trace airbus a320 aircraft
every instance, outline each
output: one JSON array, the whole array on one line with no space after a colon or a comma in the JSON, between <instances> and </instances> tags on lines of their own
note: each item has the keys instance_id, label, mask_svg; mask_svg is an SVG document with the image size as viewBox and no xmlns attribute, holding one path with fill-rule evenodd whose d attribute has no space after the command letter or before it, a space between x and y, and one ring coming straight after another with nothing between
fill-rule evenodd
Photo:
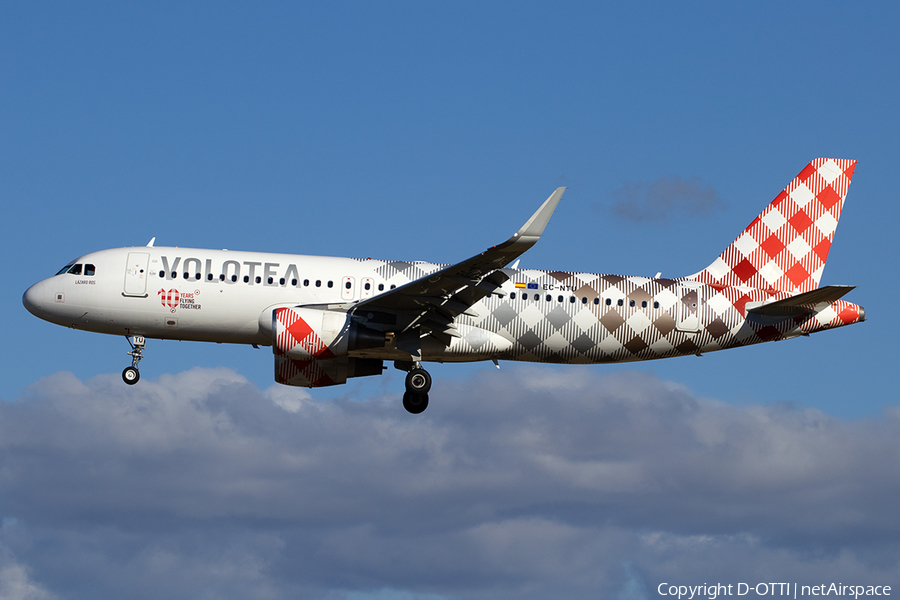
<instances>
[{"instance_id":1,"label":"airbus a320 aircraft","mask_svg":"<svg viewBox=\"0 0 900 600\"><path fill-rule=\"evenodd\" d=\"M517 269L508 265L538 241L565 189L559 187L510 239L454 266L428 263L161 247L148 246L104 250L81 256L25 292L22 302L31 313L45 320L76 329L127 336L133 363L122 372L125 383L136 384L146 338L220 342L273 347L276 382L286 385L316 387L343 384L349 378L382 374L386 360L407 372L403 405L411 414L426 409L432 379L421 363L512 360L557 363L607 363L685 356L794 337L864 321L864 308L841 300L852 286L818 286L856 163L852 160L818 158L810 163L707 269L676 279Z\"/></svg>"}]
</instances>

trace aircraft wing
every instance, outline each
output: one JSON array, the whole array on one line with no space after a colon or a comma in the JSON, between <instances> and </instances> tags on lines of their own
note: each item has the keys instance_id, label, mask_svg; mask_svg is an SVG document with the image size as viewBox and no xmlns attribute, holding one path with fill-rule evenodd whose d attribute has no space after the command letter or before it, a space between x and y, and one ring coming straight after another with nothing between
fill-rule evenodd
<instances>
[{"instance_id":1,"label":"aircraft wing","mask_svg":"<svg viewBox=\"0 0 900 600\"><path fill-rule=\"evenodd\" d=\"M460 314L471 314L470 307L489 294L493 293L510 278L501 269L533 246L541 236L566 187L558 187L525 224L509 239L477 255L389 291L355 304L349 312L370 320L370 326L384 321L382 328L389 329L392 324L401 334L418 328L420 337L429 333L446 344L456 335L452 324L453 318Z\"/></svg>"}]
</instances>

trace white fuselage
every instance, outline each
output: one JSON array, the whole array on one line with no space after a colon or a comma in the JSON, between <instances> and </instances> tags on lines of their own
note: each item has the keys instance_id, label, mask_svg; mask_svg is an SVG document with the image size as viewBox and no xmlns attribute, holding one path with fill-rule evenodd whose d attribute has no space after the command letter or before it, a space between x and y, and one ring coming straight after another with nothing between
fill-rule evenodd
<instances>
[{"instance_id":1,"label":"white fuselage","mask_svg":"<svg viewBox=\"0 0 900 600\"><path fill-rule=\"evenodd\" d=\"M93 276L63 273L35 284L26 294L30 308L43 319L73 328L119 335L140 335L151 338L271 345L270 329L261 331L259 323L261 314L269 315L274 307L348 302L375 293L375 286L364 292L362 280L373 274L364 261L342 258L158 247L136 247L100 251L83 256L72 263L95 265Z\"/></svg>"},{"instance_id":2,"label":"white fuselage","mask_svg":"<svg viewBox=\"0 0 900 600\"><path fill-rule=\"evenodd\" d=\"M152 338L264 345L273 345L272 314L276 308L315 305L347 306L398 287L441 269L442 264L165 247L135 247L100 251L80 257L72 265L82 265L80 274L62 273L33 285L25 294L25 305L37 316L60 325L102 333ZM803 320L760 318L745 313L745 304L788 296L741 288L715 288L693 281L530 270L507 270L511 278L498 290L472 306L468 314L456 316L453 324L458 334L448 344L432 343L423 335L421 359L435 361L520 360L540 362L589 363L642 360L697 353L789 337L838 326L834 316L847 302ZM389 339L384 348L369 348L349 354L358 357L403 360L411 357L390 343L390 336L402 333L382 326ZM356 317L365 325L365 313ZM90 264L93 275L84 274Z\"/></svg>"}]
</instances>

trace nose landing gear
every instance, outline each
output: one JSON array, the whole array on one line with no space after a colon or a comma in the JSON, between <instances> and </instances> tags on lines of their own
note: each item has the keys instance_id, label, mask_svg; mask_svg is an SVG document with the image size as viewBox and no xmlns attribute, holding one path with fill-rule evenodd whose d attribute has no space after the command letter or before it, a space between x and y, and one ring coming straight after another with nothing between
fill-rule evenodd
<instances>
[{"instance_id":1,"label":"nose landing gear","mask_svg":"<svg viewBox=\"0 0 900 600\"><path fill-rule=\"evenodd\" d=\"M428 396L432 383L432 379L430 375L426 370L422 368L420 362L408 363L397 361L394 366L399 369L408 371L405 381L406 390L403 396L403 405L406 410L412 414L420 414L427 408L429 400Z\"/></svg>"},{"instance_id":2,"label":"nose landing gear","mask_svg":"<svg viewBox=\"0 0 900 600\"><path fill-rule=\"evenodd\" d=\"M145 338L142 336L134 336L130 338L125 337L133 349L126 354L132 357L132 365L123 370L122 375L123 381L129 385L134 385L139 381L140 375L138 367L139 363L143 357L143 350L145 346Z\"/></svg>"}]
</instances>

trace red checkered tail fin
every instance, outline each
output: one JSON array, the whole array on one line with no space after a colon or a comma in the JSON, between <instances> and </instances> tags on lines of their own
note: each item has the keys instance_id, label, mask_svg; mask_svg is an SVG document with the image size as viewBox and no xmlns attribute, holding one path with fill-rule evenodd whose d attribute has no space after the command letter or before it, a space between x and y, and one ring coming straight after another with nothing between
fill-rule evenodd
<instances>
[{"instance_id":1,"label":"red checkered tail fin","mask_svg":"<svg viewBox=\"0 0 900 600\"><path fill-rule=\"evenodd\" d=\"M808 292L818 287L856 163L856 160L818 158L809 163L800 173L714 262L691 278L713 286L738 286L792 293Z\"/></svg>"}]
</instances>

